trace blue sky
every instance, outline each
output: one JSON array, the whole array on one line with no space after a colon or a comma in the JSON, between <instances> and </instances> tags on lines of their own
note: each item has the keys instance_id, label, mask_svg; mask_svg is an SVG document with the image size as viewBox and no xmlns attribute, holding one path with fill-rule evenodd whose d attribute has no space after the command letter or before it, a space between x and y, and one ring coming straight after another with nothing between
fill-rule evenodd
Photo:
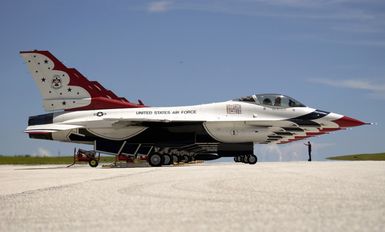
<instances>
[{"instance_id":1,"label":"blue sky","mask_svg":"<svg viewBox=\"0 0 385 232\"><path fill-rule=\"evenodd\" d=\"M312 139L315 159L321 160L330 155L385 151L384 131L385 113L385 2L377 0L228 0L112 1L6 1L0 2L0 63L0 76L3 82L0 93L2 111L0 146L0 154L70 154L76 145L29 139L23 132L26 126L28 116L44 113L39 94L18 52L22 50L40 49L49 50L69 67L75 67L90 79L98 81L117 94L133 101L140 98L148 105L163 106L195 104L222 101L256 93L277 92L292 96L310 107L339 113L369 122L378 122L377 126L365 126ZM257 145L255 149L261 160L267 161L306 160L306 147L301 142L278 146Z\"/></svg>"}]
</instances>

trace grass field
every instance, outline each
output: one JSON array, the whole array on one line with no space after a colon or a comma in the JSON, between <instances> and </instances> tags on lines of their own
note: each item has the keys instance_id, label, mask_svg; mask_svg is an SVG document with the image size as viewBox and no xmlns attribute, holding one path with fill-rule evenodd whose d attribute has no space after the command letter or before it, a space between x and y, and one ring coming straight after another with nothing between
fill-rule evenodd
<instances>
[{"instance_id":1,"label":"grass field","mask_svg":"<svg viewBox=\"0 0 385 232\"><path fill-rule=\"evenodd\" d=\"M49 164L71 164L73 161L73 156L51 157L42 157L22 156L0 156L0 165L6 165L4 164L15 165L30 165ZM100 157L100 162L103 163L110 163L114 161L114 157L112 156L104 156Z\"/></svg>"},{"instance_id":2,"label":"grass field","mask_svg":"<svg viewBox=\"0 0 385 232\"><path fill-rule=\"evenodd\" d=\"M0 156L0 165L29 165L52 164L71 164L73 161L73 156L49 157L35 157L26 155L26 156ZM378 153L374 154L361 154L341 156L330 157L326 158L332 160L363 161L366 160L381 161L381 160L385 161L385 153ZM114 162L114 156L100 156L100 163L110 163Z\"/></svg>"},{"instance_id":3,"label":"grass field","mask_svg":"<svg viewBox=\"0 0 385 232\"><path fill-rule=\"evenodd\" d=\"M339 160L356 161L363 161L365 160L370 161L368 160L376 161L380 161L385 160L385 153L376 153L374 154L361 154L351 155L341 156L329 157L326 159L335 160Z\"/></svg>"}]
</instances>

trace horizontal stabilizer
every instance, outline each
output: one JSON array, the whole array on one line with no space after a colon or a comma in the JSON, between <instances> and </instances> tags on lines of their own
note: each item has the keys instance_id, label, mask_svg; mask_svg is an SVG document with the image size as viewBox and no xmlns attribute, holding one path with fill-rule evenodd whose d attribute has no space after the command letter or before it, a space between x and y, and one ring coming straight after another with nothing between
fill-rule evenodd
<instances>
[{"instance_id":1,"label":"horizontal stabilizer","mask_svg":"<svg viewBox=\"0 0 385 232\"><path fill-rule=\"evenodd\" d=\"M30 134L37 134L52 133L67 130L82 128L84 126L76 125L58 124L42 124L44 125L40 125L28 126L24 132Z\"/></svg>"}]
</instances>

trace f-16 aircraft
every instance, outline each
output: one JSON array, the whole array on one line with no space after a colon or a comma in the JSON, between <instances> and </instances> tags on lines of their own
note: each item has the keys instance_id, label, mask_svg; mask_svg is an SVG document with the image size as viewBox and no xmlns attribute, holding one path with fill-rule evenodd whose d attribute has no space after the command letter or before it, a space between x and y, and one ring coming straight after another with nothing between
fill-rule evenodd
<instances>
[{"instance_id":1,"label":"f-16 aircraft","mask_svg":"<svg viewBox=\"0 0 385 232\"><path fill-rule=\"evenodd\" d=\"M35 50L33 51L21 51L20 54L25 61L42 96L44 109L50 113L29 117L28 126L25 131L32 139L41 139L93 145L95 151L107 154L118 155L122 154L135 157L139 154L146 155L148 163L152 166L170 165L174 162L188 162L194 160L208 160L223 157L234 157L234 161L252 164L257 163L257 157L254 153L254 144L283 144L351 127L359 126L365 124L364 122L339 114L311 108L288 96L277 94L256 94L227 101L215 103L186 106L164 107L153 107L147 106L139 99L137 104L117 96L111 91L106 89L96 81L90 81L74 68L68 68L49 52Z\"/></svg>"}]
</instances>

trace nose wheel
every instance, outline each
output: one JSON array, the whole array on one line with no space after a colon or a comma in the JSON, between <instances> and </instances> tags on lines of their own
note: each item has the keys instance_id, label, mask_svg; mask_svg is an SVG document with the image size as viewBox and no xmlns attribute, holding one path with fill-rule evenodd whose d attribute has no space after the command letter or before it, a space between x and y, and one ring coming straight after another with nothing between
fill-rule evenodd
<instances>
[{"instance_id":1,"label":"nose wheel","mask_svg":"<svg viewBox=\"0 0 385 232\"><path fill-rule=\"evenodd\" d=\"M246 163L251 164L256 164L258 160L257 156L253 154L249 155L245 155L235 156L234 159L235 162L242 162L248 164Z\"/></svg>"},{"instance_id":2,"label":"nose wheel","mask_svg":"<svg viewBox=\"0 0 385 232\"><path fill-rule=\"evenodd\" d=\"M251 164L256 164L258 160L257 157L257 155L256 157L253 153L253 155L249 155L248 158L248 163Z\"/></svg>"}]
</instances>

